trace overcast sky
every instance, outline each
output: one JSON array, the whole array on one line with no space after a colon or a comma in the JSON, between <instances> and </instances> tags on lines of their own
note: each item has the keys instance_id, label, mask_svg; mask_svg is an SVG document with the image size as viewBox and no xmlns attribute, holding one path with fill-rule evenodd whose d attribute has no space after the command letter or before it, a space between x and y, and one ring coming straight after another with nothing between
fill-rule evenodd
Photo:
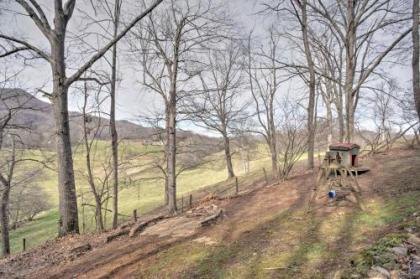
<instances>
[{"instance_id":1,"label":"overcast sky","mask_svg":"<svg viewBox=\"0 0 420 279\"><path fill-rule=\"evenodd\" d=\"M141 77L130 62L130 57L126 55L121 55L119 59L119 76L122 81L119 85L117 93L117 119L136 120L139 115L143 115L162 107L159 97L153 94L145 92L140 86L139 81ZM3 13L0 17L0 32L25 38L33 42L42 48L48 49L47 43L30 19L15 14L9 11L21 11L14 2L9 0L0 1L0 8L3 9ZM235 21L242 26L241 32L247 33L249 30L254 29L256 34L262 35L267 26L275 20L274 17L262 16L255 15L255 13L262 9L260 1L252 0L219 0L224 2L226 6L231 12ZM42 61L28 63L32 66L27 68L18 76L18 85L32 92L37 88L42 87L49 90L51 83L51 75L49 65ZM79 0L77 3L75 14L71 20L70 30L77 30L80 26L82 22L81 17L82 11L87 11L86 1ZM388 70L394 74L404 86L409 82L411 73L408 67L395 66L389 66ZM80 99L76 94L72 93L69 98L71 110L78 110L80 103ZM16 69L22 68L9 58L9 63L0 65L2 71L6 67ZM52 0L42 0L40 2L44 9L51 12L51 8ZM74 57L66 64L69 66L81 64L80 57ZM127 17L123 19L128 22L131 17L130 13L136 13L130 10L126 11ZM287 83L282 89L282 91L287 91L294 86ZM121 51L127 47L123 40L120 46ZM194 129L198 131L203 131L189 125L183 128ZM67 74L70 75L71 71L70 69Z\"/></svg>"}]
</instances>

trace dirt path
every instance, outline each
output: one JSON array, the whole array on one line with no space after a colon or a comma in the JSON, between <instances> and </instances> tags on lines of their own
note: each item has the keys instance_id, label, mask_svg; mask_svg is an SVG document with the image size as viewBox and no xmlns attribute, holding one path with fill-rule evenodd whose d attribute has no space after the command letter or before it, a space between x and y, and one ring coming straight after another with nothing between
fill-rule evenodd
<instances>
[{"instance_id":1,"label":"dirt path","mask_svg":"<svg viewBox=\"0 0 420 279\"><path fill-rule=\"evenodd\" d=\"M200 227L198 218L188 218L184 216L163 220L150 227L134 238L124 237L90 251L71 262L42 268L27 274L28 278L134 278L142 277L165 278L286 278L300 274L300 278L312 278L301 275L315 271L325 274L342 265L344 260L360 248L359 246L369 241L371 231L363 232L366 237L358 246L353 244L358 232L357 222L359 215L354 208L343 208L325 207L308 215L304 214L315 174L307 173L276 185L270 185L232 199L206 201L224 210L223 219L215 225L205 228ZM402 192L417 191L420 185L420 176L418 172L420 168L420 151L398 150L388 155L381 155L363 162L372 169L370 173L360 177L359 181L364 193L364 199L385 199ZM142 273L156 265L155 273ZM313 255L313 249L327 252ZM315 259L315 263L309 267L308 262ZM163 270L159 270L161 262L165 263Z\"/></svg>"},{"instance_id":2,"label":"dirt path","mask_svg":"<svg viewBox=\"0 0 420 279\"><path fill-rule=\"evenodd\" d=\"M109 277L122 278L129 276L139 262L164 250L178 243L186 241L216 241L231 241L247 230L247 220L257 219L262 221L271 216L272 212L281 212L291 208L301 206L305 199L305 194L313 175L308 174L278 185L269 186L249 193L237 198L222 200L212 200L207 202L224 209L223 221L209 229L200 228L197 219L182 217L173 218L162 221L148 228L138 236L132 239L127 237L116 240L105 246L87 253L74 261L68 264L45 268L30 274L27 278L105 278Z\"/></svg>"}]
</instances>

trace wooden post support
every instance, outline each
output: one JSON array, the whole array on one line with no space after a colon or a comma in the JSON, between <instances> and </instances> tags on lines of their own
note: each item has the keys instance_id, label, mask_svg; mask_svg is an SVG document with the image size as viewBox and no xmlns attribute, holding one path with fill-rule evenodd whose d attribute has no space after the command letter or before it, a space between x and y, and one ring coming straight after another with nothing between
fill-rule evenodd
<instances>
[{"instance_id":1,"label":"wooden post support","mask_svg":"<svg viewBox=\"0 0 420 279\"><path fill-rule=\"evenodd\" d=\"M238 177L235 177L235 186L236 190L235 188L236 192L236 195L238 195L239 190Z\"/></svg>"},{"instance_id":2,"label":"wooden post support","mask_svg":"<svg viewBox=\"0 0 420 279\"><path fill-rule=\"evenodd\" d=\"M136 223L137 221L137 209L134 209L133 212L133 219Z\"/></svg>"},{"instance_id":3,"label":"wooden post support","mask_svg":"<svg viewBox=\"0 0 420 279\"><path fill-rule=\"evenodd\" d=\"M193 199L192 194L190 194L189 199L189 206L191 209L192 205L192 201Z\"/></svg>"},{"instance_id":4,"label":"wooden post support","mask_svg":"<svg viewBox=\"0 0 420 279\"><path fill-rule=\"evenodd\" d=\"M22 241L22 247L23 251L26 251L26 238L23 238Z\"/></svg>"},{"instance_id":5,"label":"wooden post support","mask_svg":"<svg viewBox=\"0 0 420 279\"><path fill-rule=\"evenodd\" d=\"M268 184L268 179L267 174L265 168L263 168L264 175L266 184Z\"/></svg>"}]
</instances>

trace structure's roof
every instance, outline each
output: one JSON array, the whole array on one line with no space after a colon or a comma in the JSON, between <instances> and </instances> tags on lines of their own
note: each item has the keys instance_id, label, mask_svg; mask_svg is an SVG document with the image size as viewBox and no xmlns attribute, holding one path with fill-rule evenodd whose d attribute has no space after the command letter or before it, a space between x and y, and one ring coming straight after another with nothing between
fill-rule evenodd
<instances>
[{"instance_id":1,"label":"structure's roof","mask_svg":"<svg viewBox=\"0 0 420 279\"><path fill-rule=\"evenodd\" d=\"M329 149L332 150L345 150L343 151L350 150L356 148L360 149L359 148L361 147L359 145L352 143L336 143L338 144L333 144L329 146Z\"/></svg>"}]
</instances>

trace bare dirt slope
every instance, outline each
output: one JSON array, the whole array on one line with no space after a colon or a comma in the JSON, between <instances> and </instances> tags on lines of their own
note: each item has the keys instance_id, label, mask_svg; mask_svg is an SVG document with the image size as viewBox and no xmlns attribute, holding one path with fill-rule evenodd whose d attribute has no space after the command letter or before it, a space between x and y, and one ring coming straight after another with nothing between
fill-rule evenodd
<instances>
[{"instance_id":1,"label":"bare dirt slope","mask_svg":"<svg viewBox=\"0 0 420 279\"><path fill-rule=\"evenodd\" d=\"M350 266L350 258L389 230L395 229L394 225L410 214L419 210L420 186L420 150L397 149L387 154L379 155L362 161L363 165L371 167L370 172L359 177L359 182L363 192L362 197L367 206L366 212L362 212L354 207L322 207L309 213L304 213L314 181L315 174L309 173L299 175L285 182L266 186L230 199L206 199L201 206L215 206L224 210L223 219L216 224L208 227L202 227L198 224L203 218L182 216L163 220L149 227L139 235L132 238L125 236L107 244L92 245L93 249L77 257L63 258L62 262L52 260L49 264L44 262L29 267L24 262L24 257L0 261L0 275L9 278L17 277L38 278L239 278L332 278ZM104 236L92 236L88 241L102 243ZM30 261L37 254L32 254L26 258Z\"/></svg>"}]
</instances>

